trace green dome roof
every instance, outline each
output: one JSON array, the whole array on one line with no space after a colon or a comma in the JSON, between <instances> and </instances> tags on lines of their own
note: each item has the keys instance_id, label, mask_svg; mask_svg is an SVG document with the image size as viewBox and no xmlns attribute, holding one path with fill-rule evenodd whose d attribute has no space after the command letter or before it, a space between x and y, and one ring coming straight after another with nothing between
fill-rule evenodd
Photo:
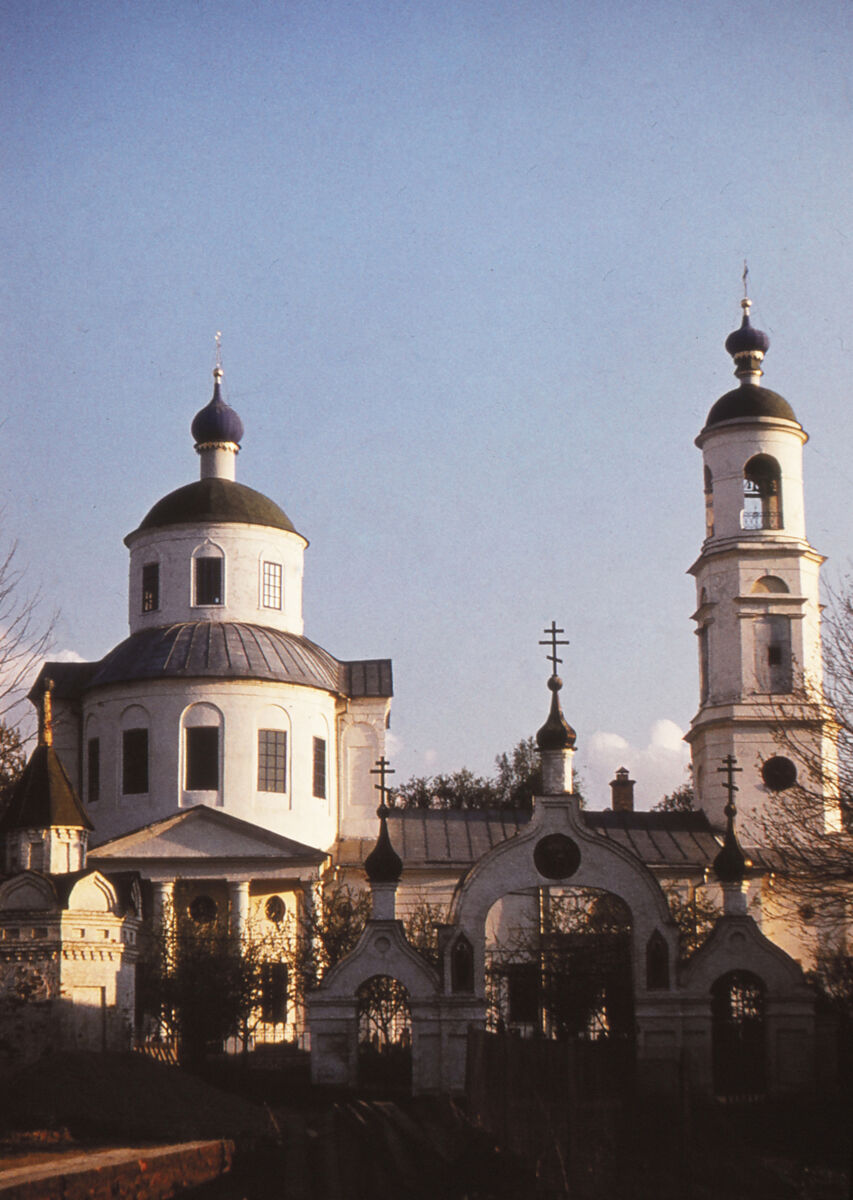
<instances>
[{"instance_id":1,"label":"green dome roof","mask_svg":"<svg viewBox=\"0 0 853 1200\"><path fill-rule=\"evenodd\" d=\"M705 429L731 420L764 417L782 419L797 423L797 419L791 406L782 396L769 389L750 383L745 383L719 398L709 411L705 425Z\"/></svg>"},{"instance_id":2,"label":"green dome roof","mask_svg":"<svg viewBox=\"0 0 853 1200\"><path fill-rule=\"evenodd\" d=\"M187 523L238 523L260 525L295 532L295 528L283 510L266 496L246 486L230 480L214 477L202 479L171 492L156 503L150 510L136 530L125 538L125 543L137 533Z\"/></svg>"}]
</instances>

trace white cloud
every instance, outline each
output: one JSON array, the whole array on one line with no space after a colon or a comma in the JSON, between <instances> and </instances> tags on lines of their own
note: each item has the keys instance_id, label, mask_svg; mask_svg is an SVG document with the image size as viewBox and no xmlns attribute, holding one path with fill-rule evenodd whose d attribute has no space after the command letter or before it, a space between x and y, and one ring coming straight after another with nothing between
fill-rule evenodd
<instances>
[{"instance_id":1,"label":"white cloud","mask_svg":"<svg viewBox=\"0 0 853 1200\"><path fill-rule=\"evenodd\" d=\"M685 769L689 761L689 749L683 741L683 731L675 722L662 717L651 724L647 746L633 746L621 735L607 731L597 731L587 739L583 755L577 761L587 795L587 803L591 809L610 807L610 781L619 767L626 767L636 782L635 804L638 809L649 809L665 795L684 782Z\"/></svg>"}]
</instances>

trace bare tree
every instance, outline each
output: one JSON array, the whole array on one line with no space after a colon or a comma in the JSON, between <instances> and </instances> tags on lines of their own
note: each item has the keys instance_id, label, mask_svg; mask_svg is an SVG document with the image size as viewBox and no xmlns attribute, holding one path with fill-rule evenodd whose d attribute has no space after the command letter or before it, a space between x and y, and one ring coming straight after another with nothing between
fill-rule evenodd
<instances>
[{"instance_id":1,"label":"bare tree","mask_svg":"<svg viewBox=\"0 0 853 1200\"><path fill-rule=\"evenodd\" d=\"M38 591L28 592L25 586L25 571L18 563L18 544L14 541L0 560L0 718L6 725L12 721L25 700L25 689L52 641L56 617L55 613L46 619L43 614L42 598Z\"/></svg>"}]
</instances>

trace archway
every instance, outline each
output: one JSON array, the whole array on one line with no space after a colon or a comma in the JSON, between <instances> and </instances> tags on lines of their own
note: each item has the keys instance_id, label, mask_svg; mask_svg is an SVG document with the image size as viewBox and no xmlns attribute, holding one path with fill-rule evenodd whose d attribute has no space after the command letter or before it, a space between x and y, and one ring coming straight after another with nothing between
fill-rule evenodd
<instances>
[{"instance_id":1,"label":"archway","mask_svg":"<svg viewBox=\"0 0 853 1200\"><path fill-rule=\"evenodd\" d=\"M486 978L487 1027L527 1036L542 1036L555 1040L575 1039L590 1043L633 1039L634 1021L630 908L618 897L602 889L589 887L544 887L501 898L491 909L487 923Z\"/></svg>"},{"instance_id":2,"label":"archway","mask_svg":"<svg viewBox=\"0 0 853 1200\"><path fill-rule=\"evenodd\" d=\"M361 984L356 992L358 1039L358 1087L410 1090L412 1078L412 1024L409 994L405 986L390 975L373 975Z\"/></svg>"},{"instance_id":3,"label":"archway","mask_svg":"<svg viewBox=\"0 0 853 1200\"><path fill-rule=\"evenodd\" d=\"M750 971L733 970L718 978L712 986L712 1045L714 1094L729 1100L744 1100L764 1096L767 1086L765 1008L765 988L762 980Z\"/></svg>"}]
</instances>

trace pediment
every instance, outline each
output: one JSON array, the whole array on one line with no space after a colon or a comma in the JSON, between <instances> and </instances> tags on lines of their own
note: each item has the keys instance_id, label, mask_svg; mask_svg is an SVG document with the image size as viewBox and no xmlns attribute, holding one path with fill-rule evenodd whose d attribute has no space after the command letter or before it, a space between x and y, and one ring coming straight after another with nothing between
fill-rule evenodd
<instances>
[{"instance_id":1,"label":"pediment","mask_svg":"<svg viewBox=\"0 0 853 1200\"><path fill-rule=\"evenodd\" d=\"M166 861L174 863L198 863L208 860L247 860L294 866L320 865L326 857L324 852L206 806L199 805L122 835L91 849L88 856L89 863L107 870L112 866L130 861Z\"/></svg>"}]
</instances>

